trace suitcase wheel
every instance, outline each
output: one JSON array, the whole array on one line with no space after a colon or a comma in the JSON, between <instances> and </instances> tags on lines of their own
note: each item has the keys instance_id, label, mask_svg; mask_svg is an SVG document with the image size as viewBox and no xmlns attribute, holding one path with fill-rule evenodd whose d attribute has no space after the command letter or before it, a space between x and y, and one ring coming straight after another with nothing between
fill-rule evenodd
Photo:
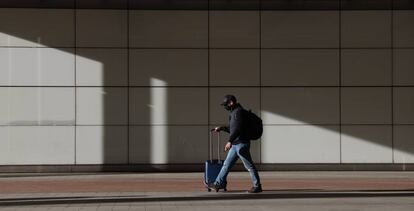
<instances>
[{"instance_id":1,"label":"suitcase wheel","mask_svg":"<svg viewBox=\"0 0 414 211\"><path fill-rule=\"evenodd\" d=\"M211 192L211 189L209 188L207 188L208 192Z\"/></svg>"}]
</instances>

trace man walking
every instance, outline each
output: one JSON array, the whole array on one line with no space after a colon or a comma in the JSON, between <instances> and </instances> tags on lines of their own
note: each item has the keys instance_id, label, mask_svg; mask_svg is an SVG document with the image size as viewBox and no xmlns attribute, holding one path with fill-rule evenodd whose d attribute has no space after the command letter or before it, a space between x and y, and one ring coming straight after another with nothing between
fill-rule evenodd
<instances>
[{"instance_id":1,"label":"man walking","mask_svg":"<svg viewBox=\"0 0 414 211\"><path fill-rule=\"evenodd\" d=\"M252 193L257 193L262 192L262 189L259 176L256 168L251 157L250 150L250 140L249 135L247 129L248 125L248 121L247 112L237 101L236 97L232 95L226 95L222 104L221 104L224 108L230 112L230 117L229 126L217 127L213 130L217 132L222 131L230 133L230 137L228 141L225 146L224 150L228 153L226 159L220 172L217 177L216 181L209 187L217 191L220 189L226 188L227 182L227 177L230 170L234 165L239 158L241 159L245 167L249 172L253 183L253 187L247 192Z\"/></svg>"}]
</instances>

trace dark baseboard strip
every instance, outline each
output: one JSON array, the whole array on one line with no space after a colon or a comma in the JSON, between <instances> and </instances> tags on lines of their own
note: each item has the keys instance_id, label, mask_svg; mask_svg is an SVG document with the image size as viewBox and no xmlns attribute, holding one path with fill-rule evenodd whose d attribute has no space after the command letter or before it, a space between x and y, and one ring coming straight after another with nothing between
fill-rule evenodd
<instances>
[{"instance_id":1,"label":"dark baseboard strip","mask_svg":"<svg viewBox=\"0 0 414 211\"><path fill-rule=\"evenodd\" d=\"M414 1L410 0L311 0L313 1L305 0L235 0L165 0L2 0L0 3L0 8L35 8L76 9L122 9L145 10L233 10L319 10L388 10L392 9L405 10L409 10L414 9Z\"/></svg>"},{"instance_id":2,"label":"dark baseboard strip","mask_svg":"<svg viewBox=\"0 0 414 211\"><path fill-rule=\"evenodd\" d=\"M263 171L414 171L414 164L261 164L259 168Z\"/></svg>"},{"instance_id":3,"label":"dark baseboard strip","mask_svg":"<svg viewBox=\"0 0 414 211\"><path fill-rule=\"evenodd\" d=\"M144 173L151 172L203 172L204 168L204 164L175 164L159 165L138 164L134 165L10 165L0 166L0 173L84 173L107 172L140 172ZM259 171L414 171L414 164L408 164L258 164L257 167ZM235 171L245 171L243 165L238 164L232 169Z\"/></svg>"},{"instance_id":4,"label":"dark baseboard strip","mask_svg":"<svg viewBox=\"0 0 414 211\"><path fill-rule=\"evenodd\" d=\"M75 6L75 0L4 0L0 1L0 8L41 8L60 9L73 9Z\"/></svg>"}]
</instances>

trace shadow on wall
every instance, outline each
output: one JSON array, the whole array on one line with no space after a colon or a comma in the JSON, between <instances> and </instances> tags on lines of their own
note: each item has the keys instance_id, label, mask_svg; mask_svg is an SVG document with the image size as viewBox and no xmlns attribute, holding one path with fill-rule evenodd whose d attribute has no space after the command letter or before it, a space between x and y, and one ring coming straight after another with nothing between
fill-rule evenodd
<instances>
[{"instance_id":1,"label":"shadow on wall","mask_svg":"<svg viewBox=\"0 0 414 211\"><path fill-rule=\"evenodd\" d=\"M275 159L280 163L354 163L363 160L369 163L392 163L396 152L401 152L401 159L414 153L414 148L407 148L394 143L397 134L402 134L406 138L410 136L409 127L401 125L393 129L391 119L392 110L391 88L378 88L301 87L294 88L244 87L232 88L214 87L208 88L208 50L131 49L127 51L127 26L121 26L121 43L104 42L92 34L82 34L82 26L75 25L74 19L64 17L75 15L73 10L47 11L35 14L25 9L2 9L1 17L18 17L9 23L1 22L0 42L2 46L0 60L4 61L0 73L4 77L1 81L6 99L1 107L8 113L1 115L8 119L1 121L3 125L18 126L76 126L76 143L63 145L72 148L76 158L63 157L61 163L76 159L76 164L145 164L200 163L207 158L209 124L218 125L226 122L226 113L218 106L224 94L233 93L238 97L243 105L262 115L265 125L264 141L254 143L255 159L265 163ZM13 127L5 127L11 137L22 142L14 148L19 156L26 156L19 165L34 161L30 156L44 153L47 158L56 156L54 149L35 148L27 154L27 148L32 145L31 140L20 140ZM76 14L77 20L90 17L84 11ZM49 23L38 26L32 23L33 19ZM372 109L371 96L380 99ZM57 164L49 160L40 160L41 164ZM41 147L57 145L52 140ZM62 20L50 21L50 17L62 17ZM175 66L177 59L186 61ZM55 136L66 140L63 133ZM91 14L91 18L99 18L99 14ZM125 14L113 17L129 18ZM30 108L26 107L21 103L30 103ZM199 58L187 60L182 58ZM171 69L165 69L169 64ZM75 41L78 47L74 48Z\"/></svg>"},{"instance_id":2,"label":"shadow on wall","mask_svg":"<svg viewBox=\"0 0 414 211\"><path fill-rule=\"evenodd\" d=\"M3 92L5 101L2 125L11 126L35 126L30 131L34 135L22 137L16 134L22 132L11 127L4 127L2 131L5 142L16 138L19 143L11 147L10 153L14 153L17 160L8 162L4 159L2 164L89 164L148 164L193 163L195 155L198 163L207 153L207 110L198 111L200 107L206 108L207 98L207 88L181 87L169 88L167 82L149 72L146 78L137 73L139 63L147 59L155 63L172 62L175 58L168 52L161 50L129 50L122 44L116 43L111 46L105 46L105 42L80 32L85 29L83 25L74 25L74 18L66 18L74 15L72 10L44 10L41 14L30 9L1 9L4 17L16 17L13 22L2 23L1 45L6 47L1 49ZM56 128L66 128L73 132L57 134L53 137L43 134L48 129L53 132ZM76 13L78 20L90 17L83 11ZM182 58L189 53L178 50L173 54ZM166 76L188 79L166 70ZM40 141L37 147L31 148L32 152L27 152L34 141ZM36 25L36 20L45 23L31 29L27 26ZM77 31L76 50L74 40L75 27ZM91 18L96 18L97 14L91 14ZM144 72L152 68L143 67ZM67 154L60 157L56 153ZM45 149L52 146L58 149ZM199 141L197 139L203 139L200 147ZM14 143L2 143L8 146ZM191 117L195 110L197 115ZM40 132L35 130L42 128Z\"/></svg>"}]
</instances>

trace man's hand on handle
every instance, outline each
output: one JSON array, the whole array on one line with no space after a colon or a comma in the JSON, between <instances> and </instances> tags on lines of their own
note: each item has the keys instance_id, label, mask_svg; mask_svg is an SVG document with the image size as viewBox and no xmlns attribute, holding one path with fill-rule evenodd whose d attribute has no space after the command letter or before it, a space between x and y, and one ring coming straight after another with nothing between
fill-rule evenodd
<instances>
[{"instance_id":1,"label":"man's hand on handle","mask_svg":"<svg viewBox=\"0 0 414 211\"><path fill-rule=\"evenodd\" d=\"M227 142L224 148L224 151L227 152L232 146L231 142ZM210 131L214 132L220 132L222 129L222 127L216 127Z\"/></svg>"},{"instance_id":2,"label":"man's hand on handle","mask_svg":"<svg viewBox=\"0 0 414 211\"><path fill-rule=\"evenodd\" d=\"M212 129L212 131L216 132L220 132L221 131L221 127L214 127L216 128Z\"/></svg>"}]
</instances>

